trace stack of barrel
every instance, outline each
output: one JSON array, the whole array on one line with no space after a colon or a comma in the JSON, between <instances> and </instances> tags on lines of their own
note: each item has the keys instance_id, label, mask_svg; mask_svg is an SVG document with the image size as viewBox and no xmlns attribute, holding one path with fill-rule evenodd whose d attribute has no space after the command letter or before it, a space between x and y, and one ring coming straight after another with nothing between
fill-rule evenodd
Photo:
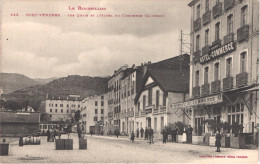
<instances>
[{"instance_id":1,"label":"stack of barrel","mask_svg":"<svg viewBox=\"0 0 260 164\"><path fill-rule=\"evenodd\" d=\"M23 145L40 145L40 137L36 136L26 136L28 137L23 137Z\"/></svg>"}]
</instances>

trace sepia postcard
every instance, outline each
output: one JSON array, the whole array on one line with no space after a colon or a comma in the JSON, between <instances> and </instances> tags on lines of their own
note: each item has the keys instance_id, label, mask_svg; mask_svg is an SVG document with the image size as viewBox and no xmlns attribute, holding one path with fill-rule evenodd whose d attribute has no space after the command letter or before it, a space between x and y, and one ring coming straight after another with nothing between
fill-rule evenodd
<instances>
[{"instance_id":1,"label":"sepia postcard","mask_svg":"<svg viewBox=\"0 0 260 164\"><path fill-rule=\"evenodd\" d=\"M258 163L259 157L259 0L253 0L54 0L1 0L0 103L0 163L244 163Z\"/></svg>"}]
</instances>

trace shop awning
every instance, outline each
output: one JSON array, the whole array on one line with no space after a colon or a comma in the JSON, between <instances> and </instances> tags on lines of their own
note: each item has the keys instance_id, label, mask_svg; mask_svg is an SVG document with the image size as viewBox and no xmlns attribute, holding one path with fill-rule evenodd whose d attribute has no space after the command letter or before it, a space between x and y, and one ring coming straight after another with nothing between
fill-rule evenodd
<instances>
[{"instance_id":1,"label":"shop awning","mask_svg":"<svg viewBox=\"0 0 260 164\"><path fill-rule=\"evenodd\" d=\"M256 86L254 87L240 92L246 92L255 91L259 91L259 86Z\"/></svg>"},{"instance_id":2,"label":"shop awning","mask_svg":"<svg viewBox=\"0 0 260 164\"><path fill-rule=\"evenodd\" d=\"M200 98L184 102L176 103L171 104L171 106L173 109L184 108L200 105L206 105L217 104L223 102L223 97L222 93L220 94L214 95L202 98Z\"/></svg>"}]
</instances>

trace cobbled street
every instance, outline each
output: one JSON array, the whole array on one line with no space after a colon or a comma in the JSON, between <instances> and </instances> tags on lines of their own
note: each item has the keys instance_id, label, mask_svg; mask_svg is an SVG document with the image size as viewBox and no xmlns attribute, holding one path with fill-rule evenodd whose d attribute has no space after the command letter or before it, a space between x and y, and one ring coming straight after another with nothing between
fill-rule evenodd
<instances>
[{"instance_id":1,"label":"cobbled street","mask_svg":"<svg viewBox=\"0 0 260 164\"><path fill-rule=\"evenodd\" d=\"M11 138L7 138L7 140L10 144L9 149L9 156L1 156L1 162L17 163L19 162L42 163L78 163L82 162L87 163L103 163L107 162L128 163L173 163L186 162L188 163L193 162L197 163L208 162L212 163L227 162L246 163L255 162L255 158L258 154L257 150L222 148L220 153L215 152L216 148L214 147L188 144L172 143L163 144L160 140L156 140L154 144L149 144L145 140L138 139L132 144L129 138L120 136L119 138L112 136L92 136L86 135L88 142L88 150L78 150L78 140L76 134L71 134L71 136L74 140L73 150L55 150L55 142L46 142L46 137L42 136L41 139L41 145L25 145L21 147L18 146L18 139ZM238 158L238 156L245 156L248 158ZM233 156L236 158L228 158L228 156ZM62 135L62 138L66 138L66 135Z\"/></svg>"}]
</instances>

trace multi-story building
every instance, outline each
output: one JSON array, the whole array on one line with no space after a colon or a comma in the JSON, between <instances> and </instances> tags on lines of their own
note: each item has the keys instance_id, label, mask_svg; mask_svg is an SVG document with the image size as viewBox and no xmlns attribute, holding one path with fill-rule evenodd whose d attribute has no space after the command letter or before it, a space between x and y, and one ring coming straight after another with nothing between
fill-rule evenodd
<instances>
[{"instance_id":1,"label":"multi-story building","mask_svg":"<svg viewBox=\"0 0 260 164\"><path fill-rule=\"evenodd\" d=\"M59 96L51 96L47 95L45 102L45 113L49 114L50 118L51 116L51 121L65 121L69 119L73 118L74 114L77 110L81 110L82 106L82 98L78 95Z\"/></svg>"},{"instance_id":2,"label":"multi-story building","mask_svg":"<svg viewBox=\"0 0 260 164\"><path fill-rule=\"evenodd\" d=\"M124 72L128 67L127 65L124 65L116 71L114 73L109 79L108 84L108 121L109 133L113 133L115 129L120 129L120 120L121 106L120 102L121 80L122 76L123 78Z\"/></svg>"},{"instance_id":3,"label":"multi-story building","mask_svg":"<svg viewBox=\"0 0 260 164\"><path fill-rule=\"evenodd\" d=\"M101 95L89 97L83 100L82 103L82 112L81 110L82 121L85 128L85 132L88 133L92 132L91 131L96 134L107 133L108 129L107 130L108 124L109 123L104 121L107 120L107 111L108 103L107 105L108 99L108 94L103 94Z\"/></svg>"},{"instance_id":4,"label":"multi-story building","mask_svg":"<svg viewBox=\"0 0 260 164\"><path fill-rule=\"evenodd\" d=\"M190 76L190 100L186 102L172 105L176 108L184 108L192 110L192 116L191 123L194 128L194 135L203 135L211 131L203 124L203 120L209 119L213 119L218 122L227 122L231 125L236 122L243 125L243 134L247 138L246 142L257 141L256 136L258 129L259 108L258 99L258 88L259 38L259 2L256 0L193 0L188 4L191 8L191 53Z\"/></svg>"},{"instance_id":5,"label":"multi-story building","mask_svg":"<svg viewBox=\"0 0 260 164\"><path fill-rule=\"evenodd\" d=\"M152 64L148 69L143 79L141 87L136 96L135 101L135 125L136 123L135 129L144 129L150 127L154 129L154 138L161 138L161 133L164 127L179 121L184 123L188 125L188 112L181 110L172 110L170 105L177 102L181 102L185 101L189 94L189 60L190 56L186 54L182 56L183 61L181 61L179 56L156 63Z\"/></svg>"}]
</instances>

